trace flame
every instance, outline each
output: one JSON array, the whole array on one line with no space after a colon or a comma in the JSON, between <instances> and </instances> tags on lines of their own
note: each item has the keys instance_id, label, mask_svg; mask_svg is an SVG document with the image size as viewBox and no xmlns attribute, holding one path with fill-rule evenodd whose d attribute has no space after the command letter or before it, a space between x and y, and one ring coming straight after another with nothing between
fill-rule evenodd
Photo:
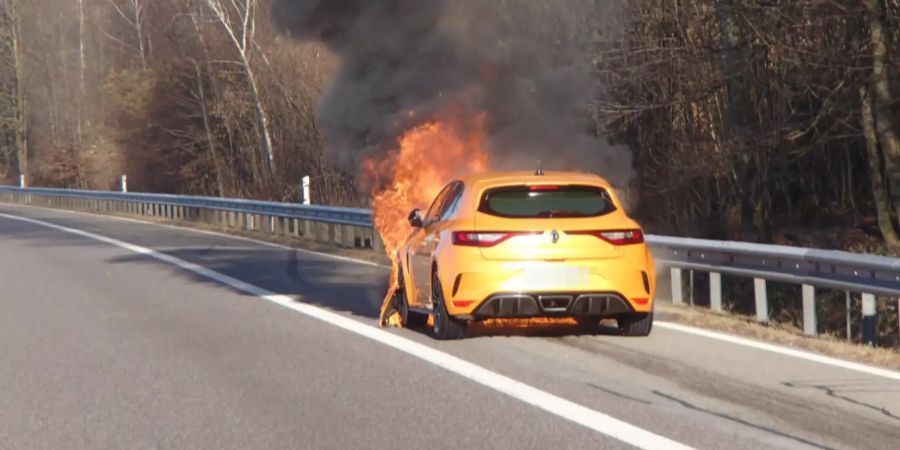
<instances>
[{"instance_id":1,"label":"flame","mask_svg":"<svg viewBox=\"0 0 900 450\"><path fill-rule=\"evenodd\" d=\"M409 212L415 208L420 208L423 215L427 213L427 208L443 187L454 178L462 175L487 171L490 167L490 160L483 147L485 134L484 129L485 116L481 114L470 120L434 121L423 123L401 136L395 149L383 157L366 160L363 164L363 180L373 187L373 216L375 227L381 236L385 250L392 263L392 268L388 291L381 308L381 326L400 327L401 321L395 300L398 287L398 271L396 253L411 231L407 220ZM572 318L528 318L524 319L491 319L473 325L474 332L514 332L518 330L541 328L570 327L577 324ZM406 114L411 118L417 116L413 110ZM429 317L429 326L433 319Z\"/></svg>"},{"instance_id":2,"label":"flame","mask_svg":"<svg viewBox=\"0 0 900 450\"><path fill-rule=\"evenodd\" d=\"M369 159L363 163L363 175L368 184L374 186L372 207L374 224L381 237L385 251L393 263L389 290L384 300L381 313L381 325L399 326L399 316L393 303L398 283L398 274L395 255L411 230L407 220L409 212L420 207L424 216L431 202L445 185L454 178L465 174L485 172L490 165L488 156L483 147L485 134L484 129L485 116L481 114L471 118L452 121L432 121L420 124L400 137L395 149L382 158ZM415 117L415 112L410 111L407 116Z\"/></svg>"},{"instance_id":3,"label":"flame","mask_svg":"<svg viewBox=\"0 0 900 450\"><path fill-rule=\"evenodd\" d=\"M430 203L445 185L455 177L467 174L484 172L489 166L489 159L482 147L484 137L482 117L475 120L474 126L461 126L443 122L430 122L420 125L403 135L398 142L398 149L380 160L370 159L364 163L365 178L382 186L387 175L391 180L373 194L373 213L375 226L381 236L386 253L392 257L410 231L407 219L409 212L415 208L421 208L423 216Z\"/></svg>"}]
</instances>

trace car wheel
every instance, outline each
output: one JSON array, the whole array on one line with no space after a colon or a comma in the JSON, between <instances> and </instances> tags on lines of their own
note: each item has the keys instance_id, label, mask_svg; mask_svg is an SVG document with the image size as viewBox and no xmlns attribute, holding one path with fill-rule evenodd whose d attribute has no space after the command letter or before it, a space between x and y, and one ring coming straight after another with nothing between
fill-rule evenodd
<instances>
[{"instance_id":1,"label":"car wheel","mask_svg":"<svg viewBox=\"0 0 900 450\"><path fill-rule=\"evenodd\" d=\"M433 332L436 339L443 340L449 340L460 339L465 336L467 325L466 321L461 321L450 316L446 308L445 302L440 282L436 273L432 276L432 299L434 320L433 321Z\"/></svg>"},{"instance_id":2,"label":"car wheel","mask_svg":"<svg viewBox=\"0 0 900 450\"><path fill-rule=\"evenodd\" d=\"M653 318L653 312L649 313L640 313L627 315L617 319L618 327L622 335L627 336L648 336L652 330Z\"/></svg>"},{"instance_id":3,"label":"car wheel","mask_svg":"<svg viewBox=\"0 0 900 450\"><path fill-rule=\"evenodd\" d=\"M406 293L406 289L402 270L401 269L398 280L399 286L396 296L397 308L401 317L401 325L405 328L424 328L427 324L428 316L424 314L418 313L410 310L408 301L408 297Z\"/></svg>"}]
</instances>

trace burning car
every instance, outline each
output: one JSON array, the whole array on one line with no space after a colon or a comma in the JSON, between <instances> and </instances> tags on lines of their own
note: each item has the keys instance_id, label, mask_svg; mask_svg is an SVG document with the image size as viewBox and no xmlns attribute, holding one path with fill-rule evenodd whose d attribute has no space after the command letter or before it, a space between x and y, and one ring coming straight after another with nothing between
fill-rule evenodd
<instances>
[{"instance_id":1,"label":"burning car","mask_svg":"<svg viewBox=\"0 0 900 450\"><path fill-rule=\"evenodd\" d=\"M597 175L571 172L542 172L500 172L476 174L454 180L444 187L426 210L414 209L407 218L412 231L396 250L394 289L387 302L397 311L401 325L411 327L424 326L430 314L434 336L439 339L457 339L465 335L469 323L491 319L524 318L572 318L588 332L598 329L602 319L615 319L621 334L631 336L647 336L652 328L656 279L653 259L645 243L641 227L626 214L609 183Z\"/></svg>"}]
</instances>

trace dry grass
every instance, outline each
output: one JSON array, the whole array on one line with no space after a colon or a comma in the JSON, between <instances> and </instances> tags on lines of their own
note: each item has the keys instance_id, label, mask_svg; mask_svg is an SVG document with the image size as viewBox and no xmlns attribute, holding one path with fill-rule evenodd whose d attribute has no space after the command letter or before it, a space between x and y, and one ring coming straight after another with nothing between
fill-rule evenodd
<instances>
[{"instance_id":1,"label":"dry grass","mask_svg":"<svg viewBox=\"0 0 900 450\"><path fill-rule=\"evenodd\" d=\"M801 329L790 326L772 323L765 325L757 323L752 316L715 313L705 308L693 307L679 307L669 304L657 303L657 310L660 317L674 322L706 329L715 330L799 349L807 350L825 355L866 364L900 370L900 351L892 349L878 348L847 342L845 338L828 335L813 337L804 336Z\"/></svg>"}]
</instances>

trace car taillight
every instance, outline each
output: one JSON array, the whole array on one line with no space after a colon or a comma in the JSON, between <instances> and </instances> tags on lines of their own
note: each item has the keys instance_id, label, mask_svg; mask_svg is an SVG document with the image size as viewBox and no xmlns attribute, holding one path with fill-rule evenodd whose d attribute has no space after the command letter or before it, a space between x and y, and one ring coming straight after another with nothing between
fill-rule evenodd
<instances>
[{"instance_id":1,"label":"car taillight","mask_svg":"<svg viewBox=\"0 0 900 450\"><path fill-rule=\"evenodd\" d=\"M555 191L560 189L560 186L552 185L531 185L528 190L534 192L539 191Z\"/></svg>"},{"instance_id":2,"label":"car taillight","mask_svg":"<svg viewBox=\"0 0 900 450\"><path fill-rule=\"evenodd\" d=\"M474 232L458 231L452 233L452 242L454 245L480 247L493 247L513 237L527 235L540 234L540 232L497 232L493 231L487 232Z\"/></svg>"},{"instance_id":3,"label":"car taillight","mask_svg":"<svg viewBox=\"0 0 900 450\"><path fill-rule=\"evenodd\" d=\"M644 241L644 236L642 231L638 229L633 230L614 230L606 231L602 230L598 231L573 231L567 232L567 234L574 235L591 235L604 240L614 245L629 245L643 243Z\"/></svg>"}]
</instances>

